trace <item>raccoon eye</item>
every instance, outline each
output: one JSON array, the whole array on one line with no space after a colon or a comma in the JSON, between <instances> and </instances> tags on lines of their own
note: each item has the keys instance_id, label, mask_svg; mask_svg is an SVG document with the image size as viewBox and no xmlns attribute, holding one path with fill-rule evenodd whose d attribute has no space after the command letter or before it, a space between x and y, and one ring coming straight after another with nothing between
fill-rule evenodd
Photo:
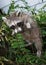
<instances>
[{"instance_id":1,"label":"raccoon eye","mask_svg":"<svg viewBox=\"0 0 46 65\"><path fill-rule=\"evenodd\" d=\"M19 27L24 25L24 23L22 22L20 22L16 24L19 26Z\"/></svg>"},{"instance_id":2,"label":"raccoon eye","mask_svg":"<svg viewBox=\"0 0 46 65\"><path fill-rule=\"evenodd\" d=\"M13 25L9 28L14 29L15 29L15 26Z\"/></svg>"},{"instance_id":3,"label":"raccoon eye","mask_svg":"<svg viewBox=\"0 0 46 65\"><path fill-rule=\"evenodd\" d=\"M20 15L20 11L18 14L18 18Z\"/></svg>"},{"instance_id":4,"label":"raccoon eye","mask_svg":"<svg viewBox=\"0 0 46 65\"><path fill-rule=\"evenodd\" d=\"M21 26L21 22L16 24L19 26Z\"/></svg>"}]
</instances>

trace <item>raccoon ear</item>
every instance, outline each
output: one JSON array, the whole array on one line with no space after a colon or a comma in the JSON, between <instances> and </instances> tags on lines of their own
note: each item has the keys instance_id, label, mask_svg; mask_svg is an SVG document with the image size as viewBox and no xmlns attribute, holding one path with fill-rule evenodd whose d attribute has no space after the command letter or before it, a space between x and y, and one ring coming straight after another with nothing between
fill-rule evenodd
<instances>
[{"instance_id":1,"label":"raccoon ear","mask_svg":"<svg viewBox=\"0 0 46 65\"><path fill-rule=\"evenodd\" d=\"M19 17L21 13L19 12L21 11L17 11L16 13L16 17L17 15Z\"/></svg>"},{"instance_id":2,"label":"raccoon ear","mask_svg":"<svg viewBox=\"0 0 46 65\"><path fill-rule=\"evenodd\" d=\"M6 17L2 17L2 19L5 23L7 20L7 18Z\"/></svg>"}]
</instances>

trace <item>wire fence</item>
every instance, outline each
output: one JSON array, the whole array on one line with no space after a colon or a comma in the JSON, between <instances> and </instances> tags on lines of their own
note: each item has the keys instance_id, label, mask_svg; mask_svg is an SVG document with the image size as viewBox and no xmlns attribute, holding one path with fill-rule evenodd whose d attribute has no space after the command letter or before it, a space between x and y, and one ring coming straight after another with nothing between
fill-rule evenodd
<instances>
[{"instance_id":1,"label":"wire fence","mask_svg":"<svg viewBox=\"0 0 46 65\"><path fill-rule=\"evenodd\" d=\"M28 7L31 7L36 6L40 4L46 3L46 1L44 1L39 3L38 3L31 6ZM0 8L1 9L2 9L10 5L11 3L7 5ZM18 1L14 1L14 3L16 3L21 0L16 0Z\"/></svg>"}]
</instances>

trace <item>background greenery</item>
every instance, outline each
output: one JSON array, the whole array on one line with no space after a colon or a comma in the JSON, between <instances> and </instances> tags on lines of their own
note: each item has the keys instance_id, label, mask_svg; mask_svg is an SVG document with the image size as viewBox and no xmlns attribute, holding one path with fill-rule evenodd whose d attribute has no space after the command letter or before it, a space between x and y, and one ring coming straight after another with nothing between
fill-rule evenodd
<instances>
[{"instance_id":1,"label":"background greenery","mask_svg":"<svg viewBox=\"0 0 46 65\"><path fill-rule=\"evenodd\" d=\"M24 0L21 1L24 2L25 6L26 7L19 7L19 5L14 6L14 2L13 0L9 8L8 13L8 14L1 13L3 12L1 10L0 14L0 65L46 65L46 11L44 11L44 9L46 6L45 4L41 9L36 12L36 9L34 8L29 7L27 2ZM29 47L26 47L26 43L24 39L23 40L23 36L19 33L13 36L11 36L11 29L3 22L2 17L2 16L6 16L10 14L9 13L12 11L15 11L16 8L20 8L22 12L24 8L25 9L28 10L26 11L32 13L33 19L34 17L37 22L38 22L38 26L39 25L41 29L42 38L43 42L42 40L43 44L43 47L42 54L41 58L38 58L36 55L35 57L34 49L33 45L31 50L29 45ZM38 12L38 13L37 14L37 12Z\"/></svg>"}]
</instances>

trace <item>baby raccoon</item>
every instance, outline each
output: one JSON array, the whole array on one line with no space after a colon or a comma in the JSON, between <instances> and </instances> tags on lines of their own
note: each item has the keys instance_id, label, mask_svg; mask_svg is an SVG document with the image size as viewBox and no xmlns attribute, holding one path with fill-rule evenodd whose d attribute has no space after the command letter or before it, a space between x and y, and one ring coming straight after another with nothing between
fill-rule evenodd
<instances>
[{"instance_id":1,"label":"baby raccoon","mask_svg":"<svg viewBox=\"0 0 46 65\"><path fill-rule=\"evenodd\" d=\"M41 56L42 46L42 42L40 32L40 30L38 26L36 21L34 21L32 17L30 15L23 13L19 12L19 13L14 12L16 13L11 14L11 15L6 17L2 17L2 18L7 25L11 28L13 29L12 34L13 36L15 33L22 32L21 34L22 34L24 38L28 43L28 44L32 45L30 44L34 43L37 50L37 56L40 57Z\"/></svg>"}]
</instances>

